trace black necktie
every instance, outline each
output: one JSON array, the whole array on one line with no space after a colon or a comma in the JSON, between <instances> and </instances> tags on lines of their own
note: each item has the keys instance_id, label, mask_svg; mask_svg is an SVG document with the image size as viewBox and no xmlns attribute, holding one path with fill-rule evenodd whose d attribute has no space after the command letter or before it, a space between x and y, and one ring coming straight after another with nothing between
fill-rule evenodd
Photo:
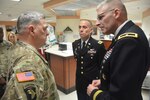
<instances>
[{"instance_id":1,"label":"black necktie","mask_svg":"<svg viewBox=\"0 0 150 100\"><path fill-rule=\"evenodd\" d=\"M84 49L86 45L85 40L82 44L82 49Z\"/></svg>"}]
</instances>

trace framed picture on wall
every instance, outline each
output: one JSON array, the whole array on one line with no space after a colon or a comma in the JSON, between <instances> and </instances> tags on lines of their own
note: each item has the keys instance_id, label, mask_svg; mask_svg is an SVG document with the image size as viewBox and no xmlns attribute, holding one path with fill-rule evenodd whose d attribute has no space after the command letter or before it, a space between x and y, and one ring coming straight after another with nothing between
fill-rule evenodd
<instances>
[{"instance_id":1,"label":"framed picture on wall","mask_svg":"<svg viewBox=\"0 0 150 100\"><path fill-rule=\"evenodd\" d=\"M93 34L91 35L97 35L97 27L95 25L93 28Z\"/></svg>"}]
</instances>

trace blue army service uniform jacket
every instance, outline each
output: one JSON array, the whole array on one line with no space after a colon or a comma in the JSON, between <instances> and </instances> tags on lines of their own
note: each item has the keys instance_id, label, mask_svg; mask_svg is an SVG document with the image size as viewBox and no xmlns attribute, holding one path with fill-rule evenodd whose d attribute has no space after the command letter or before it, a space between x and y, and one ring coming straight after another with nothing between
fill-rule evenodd
<instances>
[{"instance_id":1,"label":"blue army service uniform jacket","mask_svg":"<svg viewBox=\"0 0 150 100\"><path fill-rule=\"evenodd\" d=\"M87 43L85 48L83 49L85 50L81 49L81 39L79 39L73 42L73 48L74 56L76 60L77 64L76 75L76 89L81 92L85 92L86 93L87 86L91 83L93 79L99 79L99 77L100 63L101 63L103 58L106 51L104 46L102 42L103 41L98 41L94 39L91 37L90 37Z\"/></svg>"},{"instance_id":2,"label":"blue army service uniform jacket","mask_svg":"<svg viewBox=\"0 0 150 100\"><path fill-rule=\"evenodd\" d=\"M30 45L22 42L18 41L14 47L12 47L11 55L9 61L10 61L9 75L10 73L10 75L6 77L10 79L9 80L6 87L6 90L1 100L59 100L59 97L57 92L57 88L55 82L54 77L52 73L49 68L47 61L39 54L37 50Z\"/></svg>"},{"instance_id":3,"label":"blue army service uniform jacket","mask_svg":"<svg viewBox=\"0 0 150 100\"><path fill-rule=\"evenodd\" d=\"M100 90L93 90L90 96L93 100L142 100L141 91L142 84L148 70L150 58L150 52L147 39L143 31L131 21L128 21L123 27L118 34L115 39L112 43L110 47L107 51L105 55L101 66L100 77L101 81Z\"/></svg>"}]
</instances>

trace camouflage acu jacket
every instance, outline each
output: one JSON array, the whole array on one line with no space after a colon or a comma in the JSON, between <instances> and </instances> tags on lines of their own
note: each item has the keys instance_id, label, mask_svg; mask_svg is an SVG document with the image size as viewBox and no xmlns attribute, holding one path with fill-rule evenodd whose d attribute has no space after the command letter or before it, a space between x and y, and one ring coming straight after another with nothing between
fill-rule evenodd
<instances>
[{"instance_id":1,"label":"camouflage acu jacket","mask_svg":"<svg viewBox=\"0 0 150 100\"><path fill-rule=\"evenodd\" d=\"M0 43L0 77L6 77L6 74L8 66L8 57L9 57L8 53L9 49L12 45L11 43L5 40L4 39L2 43Z\"/></svg>"},{"instance_id":2,"label":"camouflage acu jacket","mask_svg":"<svg viewBox=\"0 0 150 100\"><path fill-rule=\"evenodd\" d=\"M55 82L54 77L52 73L49 68L47 61L39 54L37 50L30 45L18 41L14 47L12 49L12 55L10 59L12 63L9 65L11 66L9 70L10 76L9 76L10 78L7 84L6 90L2 98L2 100L59 100L59 97L57 92L57 88Z\"/></svg>"}]
</instances>

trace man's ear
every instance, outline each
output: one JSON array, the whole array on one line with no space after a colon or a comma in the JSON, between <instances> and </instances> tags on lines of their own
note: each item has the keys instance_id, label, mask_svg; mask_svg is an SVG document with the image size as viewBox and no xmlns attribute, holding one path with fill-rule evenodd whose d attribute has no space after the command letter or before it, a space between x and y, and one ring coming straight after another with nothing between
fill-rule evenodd
<instances>
[{"instance_id":1,"label":"man's ear","mask_svg":"<svg viewBox=\"0 0 150 100\"><path fill-rule=\"evenodd\" d=\"M92 26L91 31L92 34L94 31Z\"/></svg>"},{"instance_id":2,"label":"man's ear","mask_svg":"<svg viewBox=\"0 0 150 100\"><path fill-rule=\"evenodd\" d=\"M34 36L34 32L35 28L33 25L29 25L28 27L29 33L33 36Z\"/></svg>"},{"instance_id":3,"label":"man's ear","mask_svg":"<svg viewBox=\"0 0 150 100\"><path fill-rule=\"evenodd\" d=\"M121 13L120 10L121 9L115 8L114 11L114 15L117 20L119 18Z\"/></svg>"}]
</instances>

